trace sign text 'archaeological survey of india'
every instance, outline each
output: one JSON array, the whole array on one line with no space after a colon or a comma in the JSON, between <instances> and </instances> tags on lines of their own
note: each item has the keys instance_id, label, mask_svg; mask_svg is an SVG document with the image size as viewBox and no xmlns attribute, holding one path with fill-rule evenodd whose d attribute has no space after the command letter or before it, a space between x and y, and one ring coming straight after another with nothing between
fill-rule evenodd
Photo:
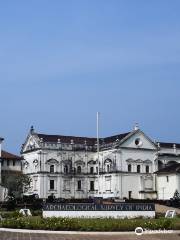
<instances>
[{"instance_id":1,"label":"sign text 'archaeological survey of india'","mask_svg":"<svg viewBox=\"0 0 180 240\"><path fill-rule=\"evenodd\" d=\"M101 217L126 218L124 217L132 218L141 216L145 217L149 217L151 218L155 217L155 205L151 203L132 203L100 204L88 204L84 203L80 204L81 203L66 204L56 203L58 204L52 203L53 204L48 203L50 204L45 204L43 207L43 217L77 217L83 217L92 218Z\"/></svg>"}]
</instances>

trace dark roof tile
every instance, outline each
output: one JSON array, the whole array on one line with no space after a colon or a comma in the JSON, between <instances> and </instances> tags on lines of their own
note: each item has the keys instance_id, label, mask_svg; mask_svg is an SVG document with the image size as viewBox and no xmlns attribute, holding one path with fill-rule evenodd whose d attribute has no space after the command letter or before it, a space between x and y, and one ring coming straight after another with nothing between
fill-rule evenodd
<instances>
[{"instance_id":1,"label":"dark roof tile","mask_svg":"<svg viewBox=\"0 0 180 240\"><path fill-rule=\"evenodd\" d=\"M87 145L92 145L92 146L96 144L97 142L97 138L85 137L66 136L60 135L55 135L41 134L37 133L37 136L45 142L58 142L58 138L62 143L71 143L71 140L73 140L75 144L84 144L86 142ZM121 140L129 134L129 132L127 133L125 133L104 138L100 138L100 143L104 143L106 144L114 142L118 139L119 141Z\"/></svg>"},{"instance_id":2,"label":"dark roof tile","mask_svg":"<svg viewBox=\"0 0 180 240\"><path fill-rule=\"evenodd\" d=\"M172 143L162 142L158 142L160 143L160 147L165 148L173 148L174 145L176 145L176 148L180 148L180 144L178 143Z\"/></svg>"},{"instance_id":3,"label":"dark roof tile","mask_svg":"<svg viewBox=\"0 0 180 240\"><path fill-rule=\"evenodd\" d=\"M154 173L180 173L180 163L176 163L178 164L173 164L165 167L161 169Z\"/></svg>"}]
</instances>

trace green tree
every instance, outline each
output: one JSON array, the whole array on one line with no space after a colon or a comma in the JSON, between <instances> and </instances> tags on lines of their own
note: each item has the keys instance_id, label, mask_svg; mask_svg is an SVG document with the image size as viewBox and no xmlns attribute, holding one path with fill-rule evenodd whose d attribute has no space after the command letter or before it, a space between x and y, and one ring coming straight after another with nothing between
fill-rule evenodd
<instances>
[{"instance_id":1,"label":"green tree","mask_svg":"<svg viewBox=\"0 0 180 240\"><path fill-rule=\"evenodd\" d=\"M173 197L174 200L180 200L180 195L178 191L179 190L176 190Z\"/></svg>"},{"instance_id":2,"label":"green tree","mask_svg":"<svg viewBox=\"0 0 180 240\"><path fill-rule=\"evenodd\" d=\"M24 192L26 192L30 186L31 180L29 176L22 174L6 174L6 175L2 177L2 183L4 187L8 189L8 195L13 197L18 198L22 197Z\"/></svg>"}]
</instances>

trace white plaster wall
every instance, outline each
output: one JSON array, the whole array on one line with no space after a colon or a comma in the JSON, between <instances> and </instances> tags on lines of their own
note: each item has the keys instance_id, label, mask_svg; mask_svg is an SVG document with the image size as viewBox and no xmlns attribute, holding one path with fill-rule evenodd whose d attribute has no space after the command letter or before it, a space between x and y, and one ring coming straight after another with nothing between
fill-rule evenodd
<instances>
[{"instance_id":1,"label":"white plaster wall","mask_svg":"<svg viewBox=\"0 0 180 240\"><path fill-rule=\"evenodd\" d=\"M154 218L155 216L155 212L153 211L43 211L43 216L44 218L51 217L60 217L79 218L117 218L121 219L122 218L135 218L139 217L150 218Z\"/></svg>"},{"instance_id":2,"label":"white plaster wall","mask_svg":"<svg viewBox=\"0 0 180 240\"><path fill-rule=\"evenodd\" d=\"M165 174L161 175L158 175L157 178L157 183L158 195L158 199L167 200L173 197L176 190L180 191L179 185L180 179L180 175L174 174ZM169 182L167 182L167 175L169 178Z\"/></svg>"},{"instance_id":3,"label":"white plaster wall","mask_svg":"<svg viewBox=\"0 0 180 240\"><path fill-rule=\"evenodd\" d=\"M24 174L37 173L35 172L39 171L39 164L37 168L36 169L33 163L33 162L36 158L39 162L39 151L34 151L36 152L30 152L22 155L24 158L25 159L22 164L23 164L22 169L23 167L23 172ZM27 168L26 166L26 162L28 163Z\"/></svg>"},{"instance_id":4,"label":"white plaster wall","mask_svg":"<svg viewBox=\"0 0 180 240\"><path fill-rule=\"evenodd\" d=\"M117 155L117 166L118 170L121 170L121 165L123 171L127 171L128 169L128 160L131 160L132 162L132 171L135 172L137 171L137 165L141 165L141 172L144 172L145 174L145 166L148 165L150 166L150 172L153 172L154 168L153 167L155 155L155 152L151 151L139 150L138 151L135 149L123 149L122 152ZM149 164L144 161L149 160L151 161L151 164ZM140 160L139 162L137 161ZM141 161L143 162L140 162Z\"/></svg>"},{"instance_id":5,"label":"white plaster wall","mask_svg":"<svg viewBox=\"0 0 180 240\"><path fill-rule=\"evenodd\" d=\"M15 166L13 166L13 160L8 160L4 159L3 162L3 166L1 168L2 170L11 171L21 171L21 160L15 160ZM9 161L9 165L7 165L7 161Z\"/></svg>"}]
</instances>

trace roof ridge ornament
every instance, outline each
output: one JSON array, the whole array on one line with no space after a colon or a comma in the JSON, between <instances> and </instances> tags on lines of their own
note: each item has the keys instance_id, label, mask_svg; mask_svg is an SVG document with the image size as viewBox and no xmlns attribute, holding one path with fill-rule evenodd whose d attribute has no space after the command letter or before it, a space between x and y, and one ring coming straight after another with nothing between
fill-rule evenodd
<instances>
[{"instance_id":1,"label":"roof ridge ornament","mask_svg":"<svg viewBox=\"0 0 180 240\"><path fill-rule=\"evenodd\" d=\"M33 134L34 133L34 129L33 124L30 129L30 133Z\"/></svg>"},{"instance_id":2,"label":"roof ridge ornament","mask_svg":"<svg viewBox=\"0 0 180 240\"><path fill-rule=\"evenodd\" d=\"M139 124L137 123L135 123L134 130L135 131L139 130Z\"/></svg>"},{"instance_id":3,"label":"roof ridge ornament","mask_svg":"<svg viewBox=\"0 0 180 240\"><path fill-rule=\"evenodd\" d=\"M176 144L173 144L173 149L175 154L177 154L177 151Z\"/></svg>"}]
</instances>

